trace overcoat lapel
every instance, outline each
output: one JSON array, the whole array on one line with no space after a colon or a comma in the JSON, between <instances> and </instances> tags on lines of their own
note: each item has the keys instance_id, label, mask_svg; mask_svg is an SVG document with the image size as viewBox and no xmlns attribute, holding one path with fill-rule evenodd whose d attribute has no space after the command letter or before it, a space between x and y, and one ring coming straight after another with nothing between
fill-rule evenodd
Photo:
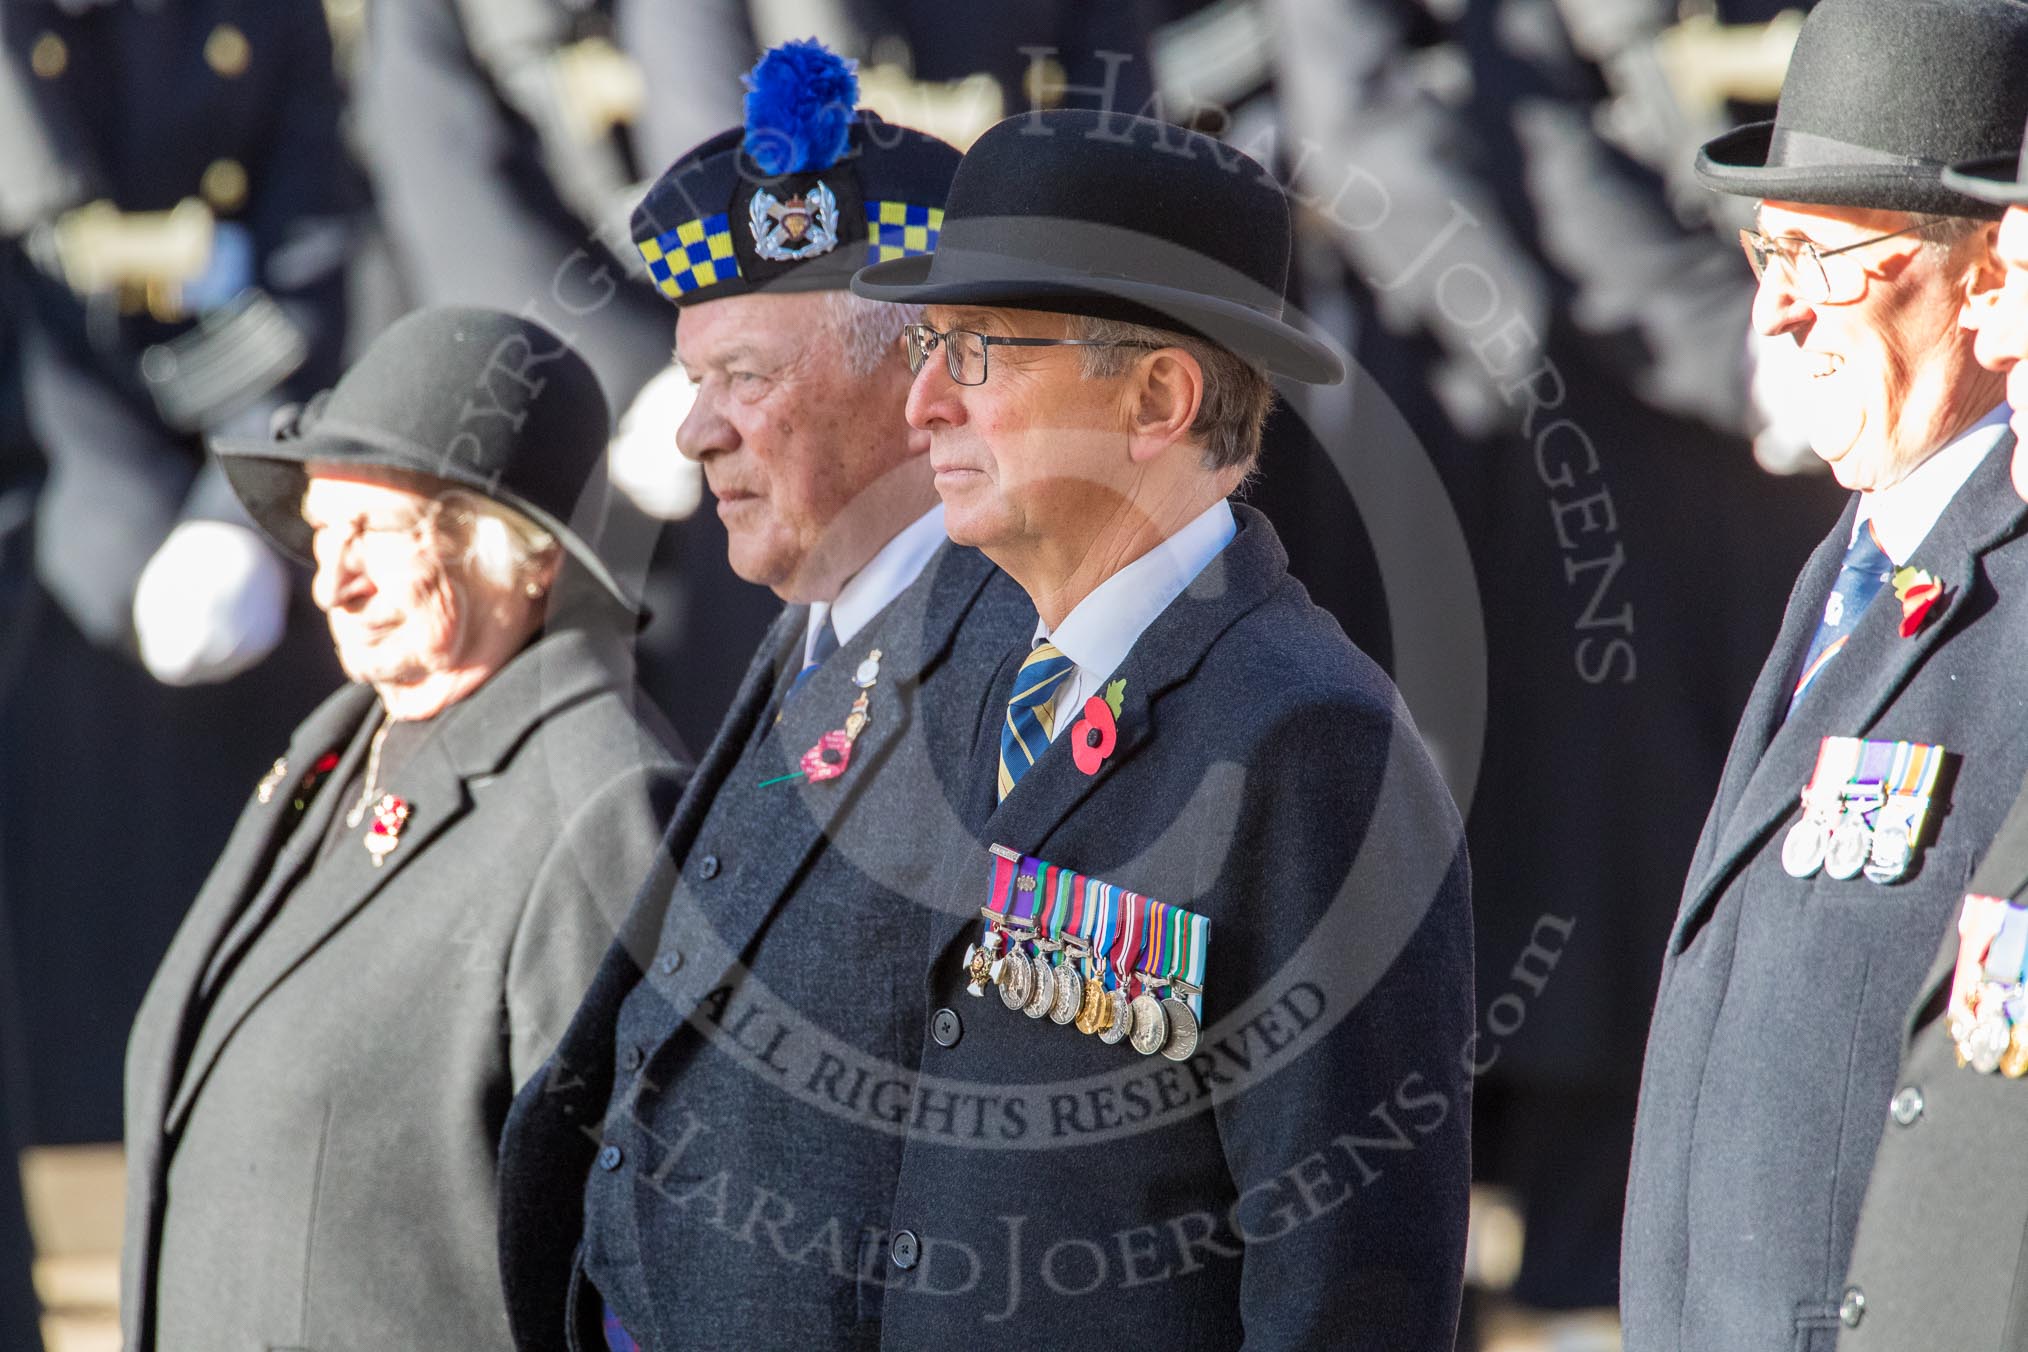
<instances>
[{"instance_id":1,"label":"overcoat lapel","mask_svg":"<svg viewBox=\"0 0 2028 1352\"><path fill-rule=\"evenodd\" d=\"M1794 717L1782 721L1752 769L1730 815L1718 823L1717 843L1701 874L1687 894L1671 942L1672 951L1767 833L1794 809L1825 735L1865 736L1942 641L1982 605L1983 554L2020 531L2028 506L2011 490L2010 469L2013 439L2010 434L1981 462L1910 559L1908 565L1932 571L1945 588L1944 596L1914 636L1900 637L1901 609L1891 590L1883 588L1856 624L1846 650L1823 668ZM1765 718L1765 699L1786 696L1763 689L1777 664L1771 659L1749 707ZM1813 633L1817 614L1808 610L1785 621L1782 646L1791 646L1791 630L1805 619ZM1842 545L1836 531L1825 546ZM1824 550L1810 564L1815 572Z\"/></svg>"},{"instance_id":2,"label":"overcoat lapel","mask_svg":"<svg viewBox=\"0 0 2028 1352\"><path fill-rule=\"evenodd\" d=\"M160 1019L151 1041L153 1063L139 1070L129 1114L138 1122L158 1125L198 1014L198 986L236 922L267 900L264 884L322 835L316 824L320 813L363 751L362 724L376 697L367 687L348 685L326 700L298 728L284 753L285 773L267 804L252 797L160 966L150 998L151 1018ZM348 752L299 819L293 809L294 791L319 756L349 743Z\"/></svg>"},{"instance_id":3,"label":"overcoat lapel","mask_svg":"<svg viewBox=\"0 0 2028 1352\"><path fill-rule=\"evenodd\" d=\"M1858 500L1856 493L1849 499L1837 525L1811 555L1794 586L1777 639L1751 691L1728 754L1710 818L1701 837L1688 876L1692 881L1702 878L1717 846L1721 828L1731 819L1751 777L1780 728L1804 660L1847 551Z\"/></svg>"},{"instance_id":4,"label":"overcoat lapel","mask_svg":"<svg viewBox=\"0 0 2028 1352\"><path fill-rule=\"evenodd\" d=\"M789 893L815 853L832 839L859 796L868 793L886 761L924 711L923 677L950 648L962 619L993 572L993 565L976 551L944 545L911 585L859 634L835 652L781 707L781 722L759 729L756 752L742 758L731 772L754 781L724 785L722 793L780 794L783 805L767 848L745 855L738 888L693 888L678 882L669 898L664 928L676 943L703 959L714 978L728 974ZM858 692L853 677L875 648L880 649L879 673L869 701L869 723L853 745L845 774L814 784L803 776L762 784L798 772L802 755L827 732L841 728ZM701 984L691 979L663 987L685 1019L718 980Z\"/></svg>"},{"instance_id":5,"label":"overcoat lapel","mask_svg":"<svg viewBox=\"0 0 2028 1352\"><path fill-rule=\"evenodd\" d=\"M324 835L318 821L306 821L263 888L263 902L275 911L265 943L249 943L238 978L222 984L219 1005L203 1023L165 1120L165 1130L177 1131L221 1050L247 1017L269 993L472 807L468 781L494 773L532 729L556 712L616 684L617 678L590 650L591 639L571 630L539 640L467 699L442 715L445 722L388 781L385 790L406 800L411 812L394 849L378 864L363 847L340 847L318 867L314 863ZM339 805L327 800L317 816L326 829Z\"/></svg>"},{"instance_id":6,"label":"overcoat lapel","mask_svg":"<svg viewBox=\"0 0 2028 1352\"><path fill-rule=\"evenodd\" d=\"M1233 539L1146 629L1108 681L1125 680L1113 753L1089 776L1076 766L1068 727L1059 733L988 820L991 841L1030 853L1042 851L1048 838L1121 765L1141 754L1161 754L1154 735L1161 697L1183 684L1213 645L1236 622L1267 599L1286 577L1287 554L1257 511L1235 503L1239 529ZM981 738L997 757L999 719L1003 718L1012 675L1004 666ZM1082 710L1066 710L1058 718L1076 720Z\"/></svg>"}]
</instances>

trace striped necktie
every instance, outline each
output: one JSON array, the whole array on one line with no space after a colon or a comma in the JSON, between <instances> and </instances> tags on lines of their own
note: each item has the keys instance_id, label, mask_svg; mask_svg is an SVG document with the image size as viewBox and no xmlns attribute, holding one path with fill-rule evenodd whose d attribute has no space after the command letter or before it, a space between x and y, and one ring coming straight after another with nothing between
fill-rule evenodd
<instances>
[{"instance_id":1,"label":"striped necktie","mask_svg":"<svg viewBox=\"0 0 2028 1352\"><path fill-rule=\"evenodd\" d=\"M1869 520L1856 536L1848 550L1805 659L1789 708L1791 713L1824 668L1842 650L1866 608L1894 572L1893 561L1879 543Z\"/></svg>"},{"instance_id":2,"label":"striped necktie","mask_svg":"<svg viewBox=\"0 0 2028 1352\"><path fill-rule=\"evenodd\" d=\"M1002 731L998 775L998 799L1003 800L1048 746L1054 727L1054 701L1067 677L1075 670L1075 664L1048 641L1037 644L1018 668Z\"/></svg>"}]
</instances>

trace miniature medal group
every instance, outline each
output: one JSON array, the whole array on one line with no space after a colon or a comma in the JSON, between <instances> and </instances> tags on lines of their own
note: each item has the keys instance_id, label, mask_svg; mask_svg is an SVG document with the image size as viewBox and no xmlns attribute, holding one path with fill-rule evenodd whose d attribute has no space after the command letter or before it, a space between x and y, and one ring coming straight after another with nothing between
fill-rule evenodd
<instances>
[{"instance_id":1,"label":"miniature medal group","mask_svg":"<svg viewBox=\"0 0 2028 1352\"><path fill-rule=\"evenodd\" d=\"M1917 857L1945 756L1944 748L1924 744L1830 737L1823 740L1813 777L1801 794L1804 817L1789 829L1780 852L1783 867L1792 877L1807 878L1821 870L1832 879L1847 880L1863 872L1869 880L1885 886L1906 876Z\"/></svg>"},{"instance_id":2,"label":"miniature medal group","mask_svg":"<svg viewBox=\"0 0 2028 1352\"><path fill-rule=\"evenodd\" d=\"M1047 1018L1111 1045L1125 1041L1142 1054L1186 1061L1198 1047L1209 919L994 844L991 899L981 912L984 932L964 955L969 994L982 998L988 985L996 986L1003 1004L1034 1019Z\"/></svg>"},{"instance_id":3,"label":"miniature medal group","mask_svg":"<svg viewBox=\"0 0 2028 1352\"><path fill-rule=\"evenodd\" d=\"M1972 894L1965 897L1959 921L1960 951L1949 1002L1947 1028L1956 1046L1958 1063L1986 1075L1997 1071L2012 1079L2028 1074L2028 911L1999 898Z\"/></svg>"}]
</instances>

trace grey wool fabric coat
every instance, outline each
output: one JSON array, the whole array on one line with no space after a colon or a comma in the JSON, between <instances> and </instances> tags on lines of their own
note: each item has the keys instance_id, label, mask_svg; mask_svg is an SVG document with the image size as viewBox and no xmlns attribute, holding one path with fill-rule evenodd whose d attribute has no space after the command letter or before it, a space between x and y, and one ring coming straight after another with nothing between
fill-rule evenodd
<instances>
[{"instance_id":1,"label":"grey wool fabric coat","mask_svg":"<svg viewBox=\"0 0 2028 1352\"><path fill-rule=\"evenodd\" d=\"M278 773L251 800L155 977L130 1038L126 1075L127 1208L121 1315L128 1352L230 1352L501 1348L509 1336L494 1254L496 1140L514 1090L547 1056L612 935L685 778L670 754L639 720L617 656L584 630L564 628L540 636L476 691L432 720L432 731L384 781L411 809L394 847L377 866L355 831L326 854L322 842L359 775L382 712L369 687L342 688L300 724ZM305 797L304 779L337 758Z\"/></svg>"},{"instance_id":2,"label":"grey wool fabric coat","mask_svg":"<svg viewBox=\"0 0 2028 1352\"><path fill-rule=\"evenodd\" d=\"M892 1116L904 1114L927 1013L918 979L932 924L928 886L954 839L969 843L979 818L959 801L999 660L1026 646L1037 619L1024 593L975 550L945 544L907 588L791 692L802 660L808 609L788 607L756 653L740 693L684 797L620 942L614 944L549 1065L520 1092L500 1149L501 1254L516 1346L524 1352L604 1352L600 1307L610 1302L641 1346L654 1352L731 1348L859 1349L881 1347L887 1222L902 1141ZM841 775L818 783L794 776L805 752L844 723L862 691L869 719Z\"/></svg>"},{"instance_id":3,"label":"grey wool fabric coat","mask_svg":"<svg viewBox=\"0 0 2028 1352\"><path fill-rule=\"evenodd\" d=\"M1857 496L1796 580L1782 628L1742 717L1669 941L1644 1066L1622 1246L1622 1315L1628 1352L1829 1352L1844 1331L1873 1317L1847 1298L1847 1272L1877 1147L1889 1125L1908 1012L1928 978L1976 861L1985 853L2028 767L2028 672L2020 653L2028 612L2028 511L2010 485L2011 434L1975 469L1908 562L1939 580L1944 595L1919 628L1904 637L1902 607L1884 586L1791 714L1789 699L1852 536ZM1893 884L1785 872L1781 849L1826 736L1935 744L1950 756L1916 869Z\"/></svg>"}]
</instances>

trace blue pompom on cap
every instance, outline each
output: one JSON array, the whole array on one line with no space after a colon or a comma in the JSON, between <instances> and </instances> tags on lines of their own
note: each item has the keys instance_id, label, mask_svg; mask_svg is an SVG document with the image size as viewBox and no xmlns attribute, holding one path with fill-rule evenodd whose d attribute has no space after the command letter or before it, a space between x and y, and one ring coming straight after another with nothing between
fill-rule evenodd
<instances>
[{"instance_id":1,"label":"blue pompom on cap","mask_svg":"<svg viewBox=\"0 0 2028 1352\"><path fill-rule=\"evenodd\" d=\"M859 94L855 63L837 54L813 39L786 42L766 52L742 81L747 91L744 102L744 144L747 154L761 170L771 176L829 168L846 150Z\"/></svg>"}]
</instances>

